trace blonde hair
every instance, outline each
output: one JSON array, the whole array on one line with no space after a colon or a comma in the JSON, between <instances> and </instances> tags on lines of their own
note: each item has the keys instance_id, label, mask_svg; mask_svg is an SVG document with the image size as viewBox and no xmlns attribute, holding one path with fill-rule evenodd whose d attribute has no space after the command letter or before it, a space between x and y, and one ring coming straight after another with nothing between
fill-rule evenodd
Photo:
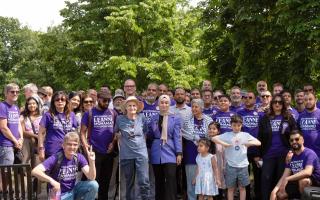
<instances>
[{"instance_id":1,"label":"blonde hair","mask_svg":"<svg viewBox=\"0 0 320 200\"><path fill-rule=\"evenodd\" d=\"M78 144L80 141L79 136L77 132L68 132L64 137L64 144L68 142L69 141L76 141Z\"/></svg>"}]
</instances>

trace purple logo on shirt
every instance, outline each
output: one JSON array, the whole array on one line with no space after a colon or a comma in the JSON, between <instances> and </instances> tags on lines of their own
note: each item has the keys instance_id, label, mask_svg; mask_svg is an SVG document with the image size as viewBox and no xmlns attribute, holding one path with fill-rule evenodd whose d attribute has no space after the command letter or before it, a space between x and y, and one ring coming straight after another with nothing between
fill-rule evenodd
<instances>
[{"instance_id":1,"label":"purple logo on shirt","mask_svg":"<svg viewBox=\"0 0 320 200\"><path fill-rule=\"evenodd\" d=\"M230 124L231 118L229 117L217 117L216 119L216 123L217 122L220 124L221 128L230 128L231 126L231 122Z\"/></svg>"},{"instance_id":2,"label":"purple logo on shirt","mask_svg":"<svg viewBox=\"0 0 320 200\"><path fill-rule=\"evenodd\" d=\"M271 124L272 132L276 132L279 131L280 126L281 122L281 120L271 120L270 122Z\"/></svg>"},{"instance_id":3,"label":"purple logo on shirt","mask_svg":"<svg viewBox=\"0 0 320 200\"><path fill-rule=\"evenodd\" d=\"M113 116L111 115L102 115L100 116L94 116L93 121L94 127L97 128L104 128L113 127Z\"/></svg>"},{"instance_id":4,"label":"purple logo on shirt","mask_svg":"<svg viewBox=\"0 0 320 200\"><path fill-rule=\"evenodd\" d=\"M258 126L258 122L259 118L258 116L243 116L243 126L249 128L254 128Z\"/></svg>"},{"instance_id":5,"label":"purple logo on shirt","mask_svg":"<svg viewBox=\"0 0 320 200\"><path fill-rule=\"evenodd\" d=\"M318 122L317 118L301 118L300 122L300 126L301 130L315 130L316 128L317 122Z\"/></svg>"}]
</instances>

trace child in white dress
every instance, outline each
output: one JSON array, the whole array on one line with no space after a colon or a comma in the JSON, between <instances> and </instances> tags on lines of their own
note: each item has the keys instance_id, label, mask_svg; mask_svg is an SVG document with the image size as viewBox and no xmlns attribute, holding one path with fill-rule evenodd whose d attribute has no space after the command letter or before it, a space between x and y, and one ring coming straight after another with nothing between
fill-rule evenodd
<instances>
[{"instance_id":1,"label":"child in white dress","mask_svg":"<svg viewBox=\"0 0 320 200\"><path fill-rule=\"evenodd\" d=\"M199 153L196 159L197 165L197 169L195 177L193 181L194 184L195 182L195 192L198 196L198 200L204 200L205 198L208 200L213 200L213 196L214 196L218 194L218 187L220 184L219 171L218 173L217 163L215 155L210 154L209 151L210 145L210 141L207 139L200 139L198 143L198 151Z\"/></svg>"}]
</instances>

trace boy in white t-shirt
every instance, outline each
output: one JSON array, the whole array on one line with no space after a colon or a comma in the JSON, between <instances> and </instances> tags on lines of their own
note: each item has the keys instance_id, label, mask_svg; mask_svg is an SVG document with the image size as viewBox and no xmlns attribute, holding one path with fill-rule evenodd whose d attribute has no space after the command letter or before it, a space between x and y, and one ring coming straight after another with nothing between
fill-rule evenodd
<instances>
[{"instance_id":1,"label":"boy in white t-shirt","mask_svg":"<svg viewBox=\"0 0 320 200\"><path fill-rule=\"evenodd\" d=\"M234 191L237 185L237 180L239 186L240 196L240 200L246 200L246 192L245 187L250 184L248 168L249 163L247 157L247 148L250 146L259 146L261 145L260 141L259 141L248 133L244 132L241 132L242 124L242 119L240 115L235 115L231 117L231 124L232 132L227 132L223 134L213 137L212 140L214 142L223 145L225 148L225 158L227 162L226 167L226 175L225 179L228 192L228 200L233 200L234 196Z\"/></svg>"}]
</instances>

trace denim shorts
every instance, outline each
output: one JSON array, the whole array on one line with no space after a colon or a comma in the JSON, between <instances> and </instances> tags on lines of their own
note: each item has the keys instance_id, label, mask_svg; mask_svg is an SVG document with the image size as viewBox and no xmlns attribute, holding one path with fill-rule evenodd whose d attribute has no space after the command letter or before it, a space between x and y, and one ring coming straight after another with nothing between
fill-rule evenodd
<instances>
[{"instance_id":1,"label":"denim shorts","mask_svg":"<svg viewBox=\"0 0 320 200\"><path fill-rule=\"evenodd\" d=\"M14 162L14 151L13 147L0 146L0 165L12 165Z\"/></svg>"},{"instance_id":2,"label":"denim shorts","mask_svg":"<svg viewBox=\"0 0 320 200\"><path fill-rule=\"evenodd\" d=\"M248 167L239 168L237 167L232 167L227 164L226 165L226 171L225 180L227 188L237 187L237 181L239 185L239 186L244 187L250 184L249 174L248 169Z\"/></svg>"}]
</instances>

